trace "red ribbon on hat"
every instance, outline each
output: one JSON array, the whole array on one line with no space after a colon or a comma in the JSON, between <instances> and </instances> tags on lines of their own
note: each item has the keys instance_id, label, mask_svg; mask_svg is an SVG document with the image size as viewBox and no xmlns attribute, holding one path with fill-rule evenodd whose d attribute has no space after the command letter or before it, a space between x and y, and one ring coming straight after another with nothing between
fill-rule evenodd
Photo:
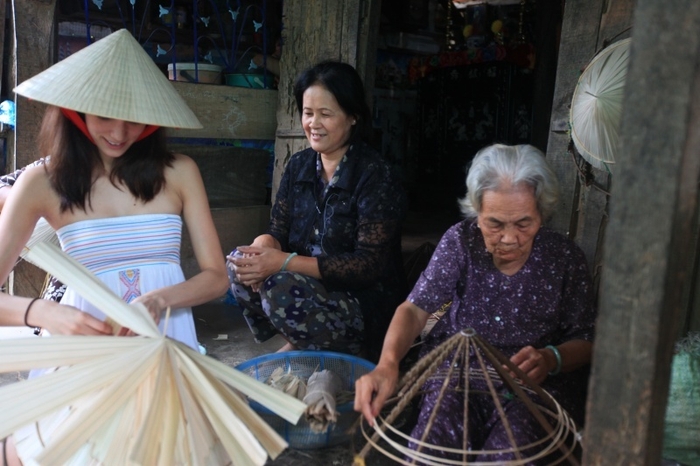
<instances>
[{"instance_id":1,"label":"red ribbon on hat","mask_svg":"<svg viewBox=\"0 0 700 466\"><path fill-rule=\"evenodd\" d=\"M64 108L60 108L63 115L67 118L87 137L89 141L95 144L95 142L88 130L85 122L81 116L76 111ZM155 132L160 126L154 125L146 125L144 129L137 139L139 141L147 137Z\"/></svg>"}]
</instances>

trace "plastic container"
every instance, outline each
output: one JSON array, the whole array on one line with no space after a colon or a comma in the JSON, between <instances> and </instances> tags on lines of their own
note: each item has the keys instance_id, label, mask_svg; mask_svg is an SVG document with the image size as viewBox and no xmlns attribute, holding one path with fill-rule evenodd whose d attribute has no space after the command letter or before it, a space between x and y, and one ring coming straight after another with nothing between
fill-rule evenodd
<instances>
[{"instance_id":1,"label":"plastic container","mask_svg":"<svg viewBox=\"0 0 700 466\"><path fill-rule=\"evenodd\" d=\"M337 374L343 382L343 390L354 391L355 382L358 378L374 369L375 364L360 358L345 354L326 351L291 351L266 355L251 359L236 366L237 369L264 383L274 370L281 366L307 381L313 372L327 369ZM290 447L298 449L317 449L349 442L353 434L351 429L360 414L353 410L353 401L338 404L336 408L339 413L338 422L330 425L324 432L318 433L314 432L302 416L296 425L289 423L258 403L250 400L250 407L278 433L287 441Z\"/></svg>"},{"instance_id":2,"label":"plastic container","mask_svg":"<svg viewBox=\"0 0 700 466\"><path fill-rule=\"evenodd\" d=\"M173 71L173 63L168 64L168 76L170 80L175 80L181 82L219 84L221 83L222 67L218 65L200 63L199 62L195 68L195 63L178 63L174 66L177 72L177 79L175 79Z\"/></svg>"},{"instance_id":3,"label":"plastic container","mask_svg":"<svg viewBox=\"0 0 700 466\"><path fill-rule=\"evenodd\" d=\"M267 88L271 85L273 77L269 75L266 78L262 75L252 74L233 73L225 75L226 84L230 86L242 87L260 89L266 88L265 83L265 79L267 79Z\"/></svg>"}]
</instances>

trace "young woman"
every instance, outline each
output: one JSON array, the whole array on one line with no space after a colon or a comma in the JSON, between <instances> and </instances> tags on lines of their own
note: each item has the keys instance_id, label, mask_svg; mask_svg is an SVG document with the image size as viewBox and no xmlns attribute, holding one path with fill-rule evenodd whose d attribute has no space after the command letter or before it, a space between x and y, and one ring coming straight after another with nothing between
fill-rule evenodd
<instances>
[{"instance_id":1,"label":"young woman","mask_svg":"<svg viewBox=\"0 0 700 466\"><path fill-rule=\"evenodd\" d=\"M47 164L27 169L14 185L0 216L0 281L6 279L39 218L44 217L57 232L63 249L93 272L124 300L143 304L158 323L165 310L171 308L166 334L195 348L197 343L191 308L225 294L228 282L220 244L211 216L203 183L196 164L187 156L166 151L163 126L201 127L195 116L137 42L126 30L121 30L74 54L16 88L18 94L49 104L39 136L40 157L51 156ZM44 334L110 335L114 332L100 312L68 287L60 303L0 293L0 325L28 325L44 328ZM180 266L180 242L183 219L191 238L200 272L186 281ZM35 454L22 448L22 433L15 433L18 455L25 462ZM9 464L18 464L12 441L6 442ZM26 435L36 435L35 426L31 427ZM130 334L129 329L121 329L120 334Z\"/></svg>"}]
</instances>

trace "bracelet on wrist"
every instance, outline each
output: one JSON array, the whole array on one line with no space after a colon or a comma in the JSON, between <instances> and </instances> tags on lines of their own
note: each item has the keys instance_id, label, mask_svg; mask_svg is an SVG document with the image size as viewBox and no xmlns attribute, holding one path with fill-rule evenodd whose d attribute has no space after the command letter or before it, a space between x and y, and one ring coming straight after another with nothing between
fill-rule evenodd
<instances>
[{"instance_id":1,"label":"bracelet on wrist","mask_svg":"<svg viewBox=\"0 0 700 466\"><path fill-rule=\"evenodd\" d=\"M293 252L289 254L285 260L280 270L281 271L285 271L286 269L286 268L293 257L297 256L297 252Z\"/></svg>"},{"instance_id":2,"label":"bracelet on wrist","mask_svg":"<svg viewBox=\"0 0 700 466\"><path fill-rule=\"evenodd\" d=\"M31 300L26 309L24 315L24 322L25 326L32 328L33 328L34 332L33 333L38 336L41 331L41 327L39 327L33 326L28 323L28 314L32 306L37 300L42 299L38 297L36 297Z\"/></svg>"},{"instance_id":3,"label":"bracelet on wrist","mask_svg":"<svg viewBox=\"0 0 700 466\"><path fill-rule=\"evenodd\" d=\"M553 352L556 359L556 368L552 371L549 372L549 375L556 375L560 373L562 365L562 360L561 355L559 351L555 346L551 345L547 345L546 348L547 349L551 350Z\"/></svg>"}]
</instances>

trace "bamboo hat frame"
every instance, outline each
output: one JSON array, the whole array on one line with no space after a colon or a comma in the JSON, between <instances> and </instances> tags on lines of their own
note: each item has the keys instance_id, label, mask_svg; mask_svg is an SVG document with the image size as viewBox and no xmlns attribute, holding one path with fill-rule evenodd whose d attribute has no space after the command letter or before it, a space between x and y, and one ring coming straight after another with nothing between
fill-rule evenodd
<instances>
[{"instance_id":1,"label":"bamboo hat frame","mask_svg":"<svg viewBox=\"0 0 700 466\"><path fill-rule=\"evenodd\" d=\"M364 466L367 455L374 450L404 465L419 465L442 466L476 464L481 465L517 466L545 459L551 464L559 464L565 461L572 465L578 465L574 452L580 445L576 424L554 398L533 381L499 351L477 335L473 329L466 329L449 338L422 358L403 376L398 385L398 393L391 401L397 402L387 416L375 419L373 434L368 430L360 417L359 421L361 433L367 442L354 458L353 466ZM447 392L455 390L464 394L464 407L476 391L469 383L475 380L485 381L488 387L488 393L478 393L488 396L494 401L512 446L506 451L486 451L469 448L467 434L468 428L468 408L464 409L463 418L464 434L462 448L446 448L426 443L426 439L440 410L440 406ZM442 381L438 398L421 438L411 438L392 425L401 413L416 396L420 395L424 385L429 379ZM502 402L503 394L498 394L494 384L498 380L512 391L513 398L522 401L546 434L528 445L517 445L509 421L503 409ZM485 461L473 462L479 454L511 453L515 458L511 460ZM426 448L450 453L461 460L437 457L425 452ZM469 363L471 356L478 360L478 368L471 367ZM408 441L418 446L415 450L405 446ZM447 369L441 368L448 358L452 358ZM517 375L519 381L510 376L511 372ZM457 387L451 386L450 381L457 382ZM541 402L534 402L537 397Z\"/></svg>"},{"instance_id":2,"label":"bamboo hat frame","mask_svg":"<svg viewBox=\"0 0 700 466\"><path fill-rule=\"evenodd\" d=\"M121 29L73 54L17 86L14 91L18 94L33 100L82 113L156 126L176 128L199 129L203 126L170 82L128 30Z\"/></svg>"}]
</instances>

